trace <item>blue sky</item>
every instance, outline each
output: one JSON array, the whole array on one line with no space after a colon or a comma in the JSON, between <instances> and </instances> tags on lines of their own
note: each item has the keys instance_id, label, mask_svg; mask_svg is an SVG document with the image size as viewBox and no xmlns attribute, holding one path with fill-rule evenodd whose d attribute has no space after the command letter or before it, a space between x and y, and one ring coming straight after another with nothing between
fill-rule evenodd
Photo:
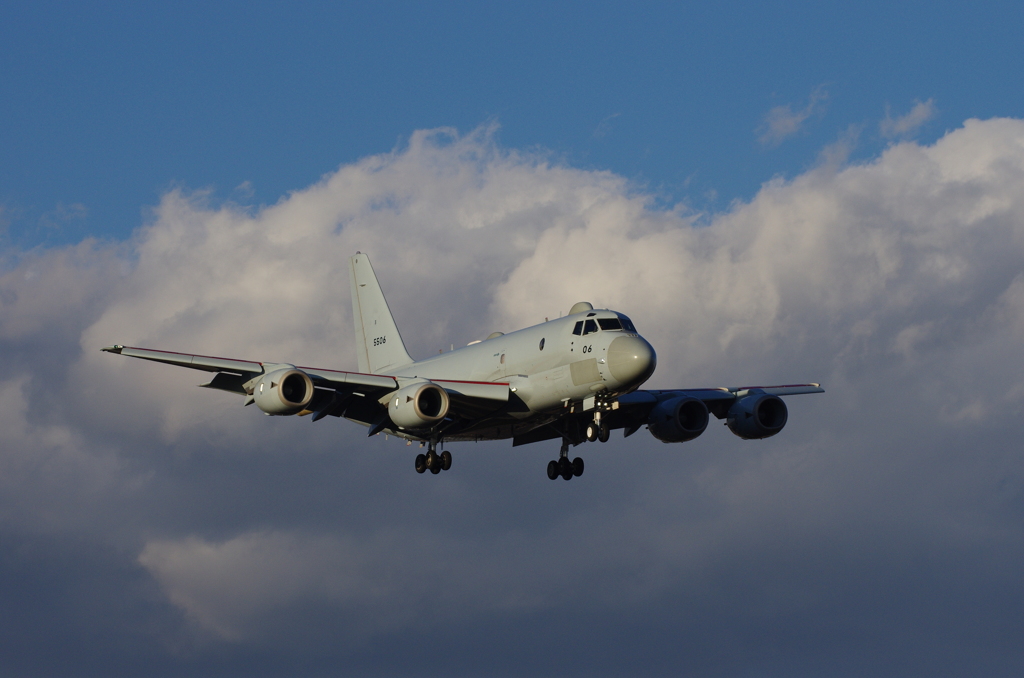
<instances>
[{"instance_id":1,"label":"blue sky","mask_svg":"<svg viewBox=\"0 0 1024 678\"><path fill-rule=\"evenodd\" d=\"M1024 101L1020 3L782 4L436 3L0 4L0 676L382 675L1020 676L1024 622L1024 473L1019 442L1024 407ZM346 260L356 249L368 253L414 358L559 316L580 300L626 312L659 353L651 389L822 381L826 394L789 398L786 430L765 441L740 441L716 421L695 441L667 446L643 431L573 448L587 462L585 477L552 484L543 472L557 445L452 444L453 469L436 477L413 472L415 449L342 420L261 416L233 395L195 388L207 376L98 351L111 343L339 369L356 369Z\"/></svg>"},{"instance_id":2,"label":"blue sky","mask_svg":"<svg viewBox=\"0 0 1024 678\"><path fill-rule=\"evenodd\" d=\"M401 146L413 130L450 125L464 132L496 120L502 143L513 148L540 148L577 167L610 170L637 182L670 204L682 201L699 210L722 210L735 198L748 199L774 175L792 176L815 163L823 146L852 131L860 132L853 157L869 157L886 143L876 128L887 107L902 116L918 101L934 100L936 114L916 133L925 141L971 117L1015 115L1023 105L1021 90L1006 78L1024 67L1018 40L1023 11L1017 3L730 3L703 5L676 3L386 3L369 5L242 3L115 3L6 5L0 27L0 96L4 102L0 139L0 200L9 223L6 242L20 246L78 240L86 235L123 238L142 222L144 211L172 186L214 190L214 197L268 205L346 162ZM780 105L803 111L815 90L823 97L796 134L777 145L760 144L758 130L769 110Z\"/></svg>"}]
</instances>

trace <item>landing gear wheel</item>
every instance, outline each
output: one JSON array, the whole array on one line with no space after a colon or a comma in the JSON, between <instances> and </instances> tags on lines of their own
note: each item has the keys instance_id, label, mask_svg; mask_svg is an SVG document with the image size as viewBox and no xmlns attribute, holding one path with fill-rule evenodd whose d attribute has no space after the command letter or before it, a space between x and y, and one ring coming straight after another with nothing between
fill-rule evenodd
<instances>
[{"instance_id":1,"label":"landing gear wheel","mask_svg":"<svg viewBox=\"0 0 1024 678\"><path fill-rule=\"evenodd\" d=\"M578 477L582 475L584 471L584 460L580 457L576 457L571 464L574 476Z\"/></svg>"},{"instance_id":2,"label":"landing gear wheel","mask_svg":"<svg viewBox=\"0 0 1024 678\"><path fill-rule=\"evenodd\" d=\"M597 438L602 444L608 441L610 435L610 431L607 422L602 421L598 428Z\"/></svg>"},{"instance_id":3,"label":"landing gear wheel","mask_svg":"<svg viewBox=\"0 0 1024 678\"><path fill-rule=\"evenodd\" d=\"M563 479L567 481L573 477L573 465L565 456L558 461L559 470L558 469Z\"/></svg>"},{"instance_id":4,"label":"landing gear wheel","mask_svg":"<svg viewBox=\"0 0 1024 678\"><path fill-rule=\"evenodd\" d=\"M436 464L430 468L430 472L435 475L440 473L441 471L441 466L438 464Z\"/></svg>"},{"instance_id":5,"label":"landing gear wheel","mask_svg":"<svg viewBox=\"0 0 1024 678\"><path fill-rule=\"evenodd\" d=\"M559 465L557 461L551 460L547 467L547 475L550 480L555 480L560 474Z\"/></svg>"},{"instance_id":6,"label":"landing gear wheel","mask_svg":"<svg viewBox=\"0 0 1024 678\"><path fill-rule=\"evenodd\" d=\"M415 468L417 473L421 474L425 472L427 468L426 461L426 455L422 454L418 454L415 459Z\"/></svg>"},{"instance_id":7,"label":"landing gear wheel","mask_svg":"<svg viewBox=\"0 0 1024 678\"><path fill-rule=\"evenodd\" d=\"M598 425L594 423L589 423L586 428L585 434L588 441L592 442L598 439L599 433L599 429Z\"/></svg>"},{"instance_id":8,"label":"landing gear wheel","mask_svg":"<svg viewBox=\"0 0 1024 678\"><path fill-rule=\"evenodd\" d=\"M450 469L452 461L452 454L448 451L443 451L440 456L440 466L442 470L446 471Z\"/></svg>"}]
</instances>

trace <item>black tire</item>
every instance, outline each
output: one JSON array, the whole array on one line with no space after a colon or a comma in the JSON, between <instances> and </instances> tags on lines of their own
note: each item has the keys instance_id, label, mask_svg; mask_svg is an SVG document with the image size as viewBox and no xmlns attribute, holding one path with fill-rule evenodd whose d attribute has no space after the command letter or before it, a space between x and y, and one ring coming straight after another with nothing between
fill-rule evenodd
<instances>
[{"instance_id":1,"label":"black tire","mask_svg":"<svg viewBox=\"0 0 1024 678\"><path fill-rule=\"evenodd\" d=\"M421 474L425 472L427 468L426 465L426 456L422 454L418 454L415 459L415 468L417 473Z\"/></svg>"},{"instance_id":2,"label":"black tire","mask_svg":"<svg viewBox=\"0 0 1024 678\"><path fill-rule=\"evenodd\" d=\"M599 433L599 427L595 423L591 423L587 425L585 433L586 439L591 442L597 440Z\"/></svg>"},{"instance_id":3,"label":"black tire","mask_svg":"<svg viewBox=\"0 0 1024 678\"><path fill-rule=\"evenodd\" d=\"M598 429L597 438L602 444L608 441L610 435L610 431L607 423L602 421Z\"/></svg>"},{"instance_id":4,"label":"black tire","mask_svg":"<svg viewBox=\"0 0 1024 678\"><path fill-rule=\"evenodd\" d=\"M446 471L450 469L452 461L452 456L450 452L446 450L442 452L440 456L441 468L442 470Z\"/></svg>"},{"instance_id":5,"label":"black tire","mask_svg":"<svg viewBox=\"0 0 1024 678\"><path fill-rule=\"evenodd\" d=\"M560 474L564 480L570 480L573 476L573 467L571 462L565 456L559 460L558 465Z\"/></svg>"},{"instance_id":6,"label":"black tire","mask_svg":"<svg viewBox=\"0 0 1024 678\"><path fill-rule=\"evenodd\" d=\"M574 476L578 477L582 475L584 471L584 460L580 457L576 457L572 462L573 472Z\"/></svg>"},{"instance_id":7,"label":"black tire","mask_svg":"<svg viewBox=\"0 0 1024 678\"><path fill-rule=\"evenodd\" d=\"M440 473L441 472L441 468L440 464L436 464L430 468L430 472L435 475Z\"/></svg>"},{"instance_id":8,"label":"black tire","mask_svg":"<svg viewBox=\"0 0 1024 678\"><path fill-rule=\"evenodd\" d=\"M555 480L560 474L557 462L553 460L548 463L547 469L547 474L550 480Z\"/></svg>"},{"instance_id":9,"label":"black tire","mask_svg":"<svg viewBox=\"0 0 1024 678\"><path fill-rule=\"evenodd\" d=\"M426 468L431 469L431 470L435 467L440 467L440 461L437 455L432 451L426 455Z\"/></svg>"}]
</instances>

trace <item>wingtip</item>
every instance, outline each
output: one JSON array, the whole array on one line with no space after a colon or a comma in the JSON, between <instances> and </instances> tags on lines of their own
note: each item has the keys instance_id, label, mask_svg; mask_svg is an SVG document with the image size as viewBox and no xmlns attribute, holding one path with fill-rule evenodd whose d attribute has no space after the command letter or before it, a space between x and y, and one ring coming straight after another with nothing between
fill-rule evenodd
<instances>
[{"instance_id":1,"label":"wingtip","mask_svg":"<svg viewBox=\"0 0 1024 678\"><path fill-rule=\"evenodd\" d=\"M114 345L112 346L104 347L100 350L103 352L109 352L113 353L120 354L124 346L122 345Z\"/></svg>"}]
</instances>

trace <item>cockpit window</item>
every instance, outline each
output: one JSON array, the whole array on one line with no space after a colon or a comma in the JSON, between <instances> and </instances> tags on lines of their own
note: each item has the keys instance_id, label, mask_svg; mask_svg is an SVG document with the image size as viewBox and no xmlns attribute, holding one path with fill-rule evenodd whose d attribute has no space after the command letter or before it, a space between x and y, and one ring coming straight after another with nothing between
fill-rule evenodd
<instances>
[{"instance_id":1,"label":"cockpit window","mask_svg":"<svg viewBox=\"0 0 1024 678\"><path fill-rule=\"evenodd\" d=\"M622 329L628 332L636 333L637 331L629 318L623 315L619 314L619 319L621 322Z\"/></svg>"},{"instance_id":2,"label":"cockpit window","mask_svg":"<svg viewBox=\"0 0 1024 678\"><path fill-rule=\"evenodd\" d=\"M583 321L578 321L575 325L572 333L575 335L582 335Z\"/></svg>"},{"instance_id":3,"label":"cockpit window","mask_svg":"<svg viewBox=\"0 0 1024 678\"><path fill-rule=\"evenodd\" d=\"M613 318L609 319L607 318L597 319L601 330L622 330L622 325L618 318Z\"/></svg>"},{"instance_id":4,"label":"cockpit window","mask_svg":"<svg viewBox=\"0 0 1024 678\"><path fill-rule=\"evenodd\" d=\"M585 323L583 335L584 335L599 331L596 322L592 319L587 319Z\"/></svg>"}]
</instances>

